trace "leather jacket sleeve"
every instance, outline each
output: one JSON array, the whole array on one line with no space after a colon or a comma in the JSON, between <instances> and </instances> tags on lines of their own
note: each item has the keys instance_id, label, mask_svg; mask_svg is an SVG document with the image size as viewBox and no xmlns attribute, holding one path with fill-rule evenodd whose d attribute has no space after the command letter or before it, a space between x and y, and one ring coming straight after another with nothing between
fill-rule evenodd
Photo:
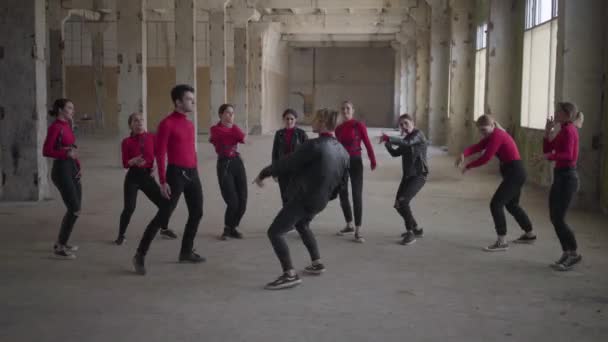
<instances>
[{"instance_id":1,"label":"leather jacket sleeve","mask_svg":"<svg viewBox=\"0 0 608 342\"><path fill-rule=\"evenodd\" d=\"M277 161L272 163L272 176L277 177L280 175L286 175L295 173L314 160L317 156L314 149L318 148L314 142L310 141L301 145L298 149L286 157L278 159Z\"/></svg>"},{"instance_id":2,"label":"leather jacket sleeve","mask_svg":"<svg viewBox=\"0 0 608 342\"><path fill-rule=\"evenodd\" d=\"M400 146L412 146L422 144L426 144L427 142L423 134L420 134L418 130L411 136L413 137L408 137L405 139L403 139L399 137L392 137L394 136L389 137L389 143L395 145L402 147Z\"/></svg>"},{"instance_id":3,"label":"leather jacket sleeve","mask_svg":"<svg viewBox=\"0 0 608 342\"><path fill-rule=\"evenodd\" d=\"M272 159L271 159L273 163L277 160L279 159L279 146L280 142L279 140L280 130L275 133L272 151Z\"/></svg>"},{"instance_id":4,"label":"leather jacket sleeve","mask_svg":"<svg viewBox=\"0 0 608 342\"><path fill-rule=\"evenodd\" d=\"M402 155L402 152L400 148L395 148L391 142L386 142L385 145L386 148L389 153L392 157L397 157Z\"/></svg>"}]
</instances>

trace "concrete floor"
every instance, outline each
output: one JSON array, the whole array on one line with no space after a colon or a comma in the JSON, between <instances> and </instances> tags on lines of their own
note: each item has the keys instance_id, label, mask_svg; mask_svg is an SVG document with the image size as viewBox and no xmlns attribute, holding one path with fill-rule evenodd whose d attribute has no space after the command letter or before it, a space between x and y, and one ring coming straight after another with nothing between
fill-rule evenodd
<instances>
[{"instance_id":1,"label":"concrete floor","mask_svg":"<svg viewBox=\"0 0 608 342\"><path fill-rule=\"evenodd\" d=\"M80 139L84 170L84 205L71 242L82 247L75 262L50 260L50 251L64 207L60 200L22 204L0 203L0 217L4 238L0 240L0 341L313 341L608 341L608 233L606 216L574 210L569 219L576 230L584 260L576 270L566 273L553 272L547 265L560 255L559 244L548 219L545 190L527 186L522 200L534 223L540 240L533 246L514 246L506 253L485 253L480 249L495 239L488 203L499 179L492 173L496 165L461 176L451 165L452 159L432 148L430 180L414 203L415 214L427 235L408 248L397 244L403 223L391 207L401 172L399 159L391 159L381 145L376 145L380 168L371 174L367 168L364 189L364 231L367 242L362 245L334 235L344 222L336 200L313 223L328 271L322 277L304 277L300 288L272 293L261 288L281 272L265 233L280 204L277 185L271 182L263 190L250 185L249 208L241 226L246 240L225 242L216 240L222 226L224 204L220 196L215 171L215 157L204 136L200 136L199 162L205 197L205 213L196 241L197 250L209 260L203 265L177 265L178 241L155 240L148 258L148 276L133 275L130 260L143 229L155 210L142 194L127 235L127 246L112 246L122 204L122 186L124 171L116 167L118 144L108 139ZM271 136L253 137L251 145L241 147L250 179L270 158ZM288 236L296 268L304 268L309 259L296 234ZM186 217L182 201L170 223L181 236ZM509 217L509 238L516 238L520 232Z\"/></svg>"}]
</instances>

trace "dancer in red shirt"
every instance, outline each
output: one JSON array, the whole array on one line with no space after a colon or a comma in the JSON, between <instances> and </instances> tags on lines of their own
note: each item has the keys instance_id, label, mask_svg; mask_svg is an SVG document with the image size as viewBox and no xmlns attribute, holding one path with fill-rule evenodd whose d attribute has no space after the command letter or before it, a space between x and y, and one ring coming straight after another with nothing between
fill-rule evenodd
<instances>
[{"instance_id":1,"label":"dancer in red shirt","mask_svg":"<svg viewBox=\"0 0 608 342\"><path fill-rule=\"evenodd\" d=\"M373 148L368 136L366 126L361 122L353 118L354 112L353 104L349 101L344 101L342 105L342 115L344 122L335 129L335 134L337 139L345 148L349 154L350 158L349 173L352 189L354 216L355 224L353 228L353 216L348 194L348 187L343 188L339 195L340 203L346 222L346 227L339 231L338 235L343 235L355 232L355 241L362 243L365 242L360 231L362 220L362 200L363 178L363 164L361 156L361 142L365 145L370 162L371 170L375 170L376 166L376 160Z\"/></svg>"},{"instance_id":2,"label":"dancer in red shirt","mask_svg":"<svg viewBox=\"0 0 608 342\"><path fill-rule=\"evenodd\" d=\"M579 185L578 175L576 169L579 151L579 138L576 124L581 128L583 120L583 114L579 112L575 104L567 102L560 102L555 113L555 120L549 118L546 125L543 146L543 159L555 162L553 182L550 192L549 198L550 218L560 242L563 253L559 260L551 265L555 270L566 271L571 269L582 260L582 256L577 252L577 243L573 230L565 221L566 214ZM560 123L561 128L552 140L551 138L556 122Z\"/></svg>"},{"instance_id":3,"label":"dancer in red shirt","mask_svg":"<svg viewBox=\"0 0 608 342\"><path fill-rule=\"evenodd\" d=\"M81 175L80 164L78 160L78 150L75 144L75 137L70 124L74 115L74 103L68 99L62 98L56 100L49 114L57 119L48 127L47 135L43 147L43 155L53 159L51 178L60 193L67 210L63 218L58 238L54 246L54 257L58 259L74 259L78 247L67 245L76 221L80 214L82 195Z\"/></svg>"},{"instance_id":4,"label":"dancer in red shirt","mask_svg":"<svg viewBox=\"0 0 608 342\"><path fill-rule=\"evenodd\" d=\"M480 142L465 149L456 161L456 166L461 167L466 157L483 151L480 157L462 167L462 173L485 164L495 155L500 161L500 170L503 180L496 191L490 203L490 207L498 237L495 243L485 248L486 251L504 251L508 249L506 238L507 227L504 212L504 207L512 215L525 233L513 242L522 243L533 243L536 239L532 225L526 213L519 205L521 190L525 183L526 173L517 147L512 137L505 131L497 126L493 118L488 115L481 115L476 122L478 130L483 138Z\"/></svg>"},{"instance_id":5,"label":"dancer in red shirt","mask_svg":"<svg viewBox=\"0 0 608 342\"><path fill-rule=\"evenodd\" d=\"M150 133L146 132L144 126L144 120L141 113L132 113L128 119L128 123L131 130L130 136L125 138L121 143L123 167L128 169L124 183L124 208L120 216L119 231L115 244L122 245L125 241L125 235L128 225L136 207L137 195L140 189L158 208L162 204L163 198L158 184L155 180L152 173L154 165L154 136ZM177 235L167 227L167 222L163 222L160 233L162 237L169 239L176 239Z\"/></svg>"},{"instance_id":6,"label":"dancer in red shirt","mask_svg":"<svg viewBox=\"0 0 608 342\"><path fill-rule=\"evenodd\" d=\"M246 173L244 164L237 149L238 145L245 143L246 136L238 126L234 122L234 107L229 104L224 104L219 107L218 114L221 120L210 129L210 141L214 146L218 157L216 169L222 196L227 206L224 218L224 229L220 239L225 240L231 238L242 239L242 234L237 229L246 210L248 191Z\"/></svg>"},{"instance_id":7,"label":"dancer in red shirt","mask_svg":"<svg viewBox=\"0 0 608 342\"><path fill-rule=\"evenodd\" d=\"M193 88L188 85L176 85L171 92L171 97L176 109L159 123L156 138L156 158L162 195L165 199L159 209L158 213L149 224L145 231L133 260L136 273L144 275L146 271L144 262L151 243L164 222L168 222L183 192L188 210L188 219L184 230L179 258L179 262L186 263L201 263L206 259L194 252L193 244L203 212L203 197L202 188L197 169L197 157L195 148L196 140L193 122L188 119L187 115L193 112L195 98ZM165 169L165 159L169 161Z\"/></svg>"}]
</instances>

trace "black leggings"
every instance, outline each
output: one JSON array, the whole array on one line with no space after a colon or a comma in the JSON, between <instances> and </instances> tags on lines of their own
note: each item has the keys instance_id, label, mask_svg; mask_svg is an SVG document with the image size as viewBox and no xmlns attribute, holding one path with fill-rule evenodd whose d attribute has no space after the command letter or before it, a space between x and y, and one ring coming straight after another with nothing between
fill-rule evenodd
<instances>
[{"instance_id":1,"label":"black leggings","mask_svg":"<svg viewBox=\"0 0 608 342\"><path fill-rule=\"evenodd\" d=\"M349 176L352 188L352 192L354 212L355 226L361 226L362 216L362 199L363 177L363 165L361 156L350 156ZM353 216L349 199L348 186L344 186L339 194L340 203L346 222L349 223L353 221Z\"/></svg>"},{"instance_id":2,"label":"black leggings","mask_svg":"<svg viewBox=\"0 0 608 342\"><path fill-rule=\"evenodd\" d=\"M577 171L573 168L567 168L563 169L555 169L553 183L550 190L549 201L550 218L559 239L563 251L577 251L577 244L575 236L572 230L565 221L567 211L575 194L578 189L578 178Z\"/></svg>"},{"instance_id":3,"label":"black leggings","mask_svg":"<svg viewBox=\"0 0 608 342\"><path fill-rule=\"evenodd\" d=\"M120 217L119 232L119 236L124 236L131 218L135 210L136 206L138 191L141 190L151 202L153 202L158 208L162 204L163 198L158 184L153 177L150 169L134 168L130 168L126 175L123 188L124 188L124 208ZM164 230L169 225L165 222L161 226Z\"/></svg>"},{"instance_id":4,"label":"black leggings","mask_svg":"<svg viewBox=\"0 0 608 342\"><path fill-rule=\"evenodd\" d=\"M242 218L245 213L246 209L248 193L248 187L245 168L242 160L239 156L232 158L222 158L217 160L217 175L222 197L227 205L225 213L224 222L226 228L234 228L238 227Z\"/></svg>"},{"instance_id":5,"label":"black leggings","mask_svg":"<svg viewBox=\"0 0 608 342\"><path fill-rule=\"evenodd\" d=\"M418 228L418 224L414 218L411 210L410 203L416 195L426 183L426 176L410 176L402 179L397 193L394 207L404 220L405 226L407 231L411 231Z\"/></svg>"},{"instance_id":6,"label":"black leggings","mask_svg":"<svg viewBox=\"0 0 608 342\"><path fill-rule=\"evenodd\" d=\"M490 203L490 207L494 222L497 235L502 236L506 235L507 231L506 219L504 212L504 207L514 217L520 227L526 232L532 231L532 225L527 214L519 205L521 190L526 180L526 172L521 160L516 160L508 163L501 164L500 169L503 179L501 183L492 198Z\"/></svg>"},{"instance_id":7,"label":"black leggings","mask_svg":"<svg viewBox=\"0 0 608 342\"><path fill-rule=\"evenodd\" d=\"M80 213L82 197L82 185L78 174L79 172L76 163L72 158L67 160L54 160L52 168L51 177L53 182L59 191L64 203L67 207L67 211L63 218L60 229L57 242L60 245L66 245L69 239L76 221Z\"/></svg>"},{"instance_id":8,"label":"black leggings","mask_svg":"<svg viewBox=\"0 0 608 342\"><path fill-rule=\"evenodd\" d=\"M293 269L289 248L285 240L285 234L293 229L294 225L310 255L312 261L319 260L320 257L316 240L309 226L310 222L315 215L307 210L297 201L290 201L284 205L275 218L268 230L267 234L272 244L274 250L281 264L283 271L285 272Z\"/></svg>"},{"instance_id":9,"label":"black leggings","mask_svg":"<svg viewBox=\"0 0 608 342\"><path fill-rule=\"evenodd\" d=\"M289 177L283 176L279 176L278 179L279 186L282 203L284 206L287 202L288 196L287 191L289 184L289 183L291 179Z\"/></svg>"},{"instance_id":10,"label":"black leggings","mask_svg":"<svg viewBox=\"0 0 608 342\"><path fill-rule=\"evenodd\" d=\"M140 242L138 249L138 253L145 255L149 249L150 245L164 222L168 222L171 215L177 204L183 192L185 199L188 210L188 219L186 223L183 235L180 254L184 255L190 253L193 249L193 242L197 232L200 221L203 215L203 193L197 169L190 169L169 165L166 172L167 178L167 184L169 184L171 195L169 200L163 198L158 212L147 227Z\"/></svg>"}]
</instances>

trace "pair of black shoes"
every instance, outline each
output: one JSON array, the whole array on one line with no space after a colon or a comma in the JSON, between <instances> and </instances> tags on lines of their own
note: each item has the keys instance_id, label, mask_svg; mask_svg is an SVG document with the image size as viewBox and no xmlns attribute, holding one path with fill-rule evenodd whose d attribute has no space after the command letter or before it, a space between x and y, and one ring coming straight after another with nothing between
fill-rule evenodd
<instances>
[{"instance_id":1,"label":"pair of black shoes","mask_svg":"<svg viewBox=\"0 0 608 342\"><path fill-rule=\"evenodd\" d=\"M227 240L231 238L236 239L243 239L243 235L235 228L225 227L223 232L221 236L220 237L221 240Z\"/></svg>"},{"instance_id":2,"label":"pair of black shoes","mask_svg":"<svg viewBox=\"0 0 608 342\"><path fill-rule=\"evenodd\" d=\"M180 253L179 260L180 263L201 263L206 261L205 258L199 255L192 250L191 252L187 253ZM137 253L133 258L132 262L136 273L142 275L146 275L145 260L145 256L139 253Z\"/></svg>"}]
</instances>

